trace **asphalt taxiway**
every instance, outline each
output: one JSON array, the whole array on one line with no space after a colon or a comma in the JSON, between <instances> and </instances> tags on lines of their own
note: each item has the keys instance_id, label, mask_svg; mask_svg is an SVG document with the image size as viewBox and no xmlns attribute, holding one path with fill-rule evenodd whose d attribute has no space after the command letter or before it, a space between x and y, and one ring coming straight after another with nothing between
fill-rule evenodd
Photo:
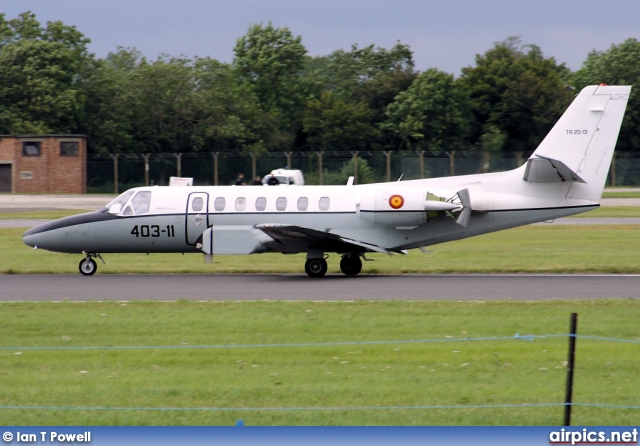
<instances>
[{"instance_id":1,"label":"asphalt taxiway","mask_svg":"<svg viewBox=\"0 0 640 446\"><path fill-rule=\"evenodd\" d=\"M0 301L173 301L182 299L200 301L253 301L257 300L306 301L396 300L471 301L509 300L516 301L623 298L640 299L640 275L624 275L598 274L588 275L522 274L468 274L364 275L349 277L337 274L314 279L303 275L252 274L232 275L119 275L99 274L89 277L78 275L3 275L0 279Z\"/></svg>"}]
</instances>

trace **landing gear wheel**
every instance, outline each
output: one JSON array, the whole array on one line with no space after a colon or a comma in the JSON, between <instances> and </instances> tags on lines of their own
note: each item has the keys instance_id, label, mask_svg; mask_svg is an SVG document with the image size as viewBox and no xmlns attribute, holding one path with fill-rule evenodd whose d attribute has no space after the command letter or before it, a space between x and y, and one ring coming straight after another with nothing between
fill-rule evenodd
<instances>
[{"instance_id":1,"label":"landing gear wheel","mask_svg":"<svg viewBox=\"0 0 640 446\"><path fill-rule=\"evenodd\" d=\"M316 258L312 259L307 259L305 265L305 271L309 277L323 277L326 273L328 268L326 260L322 258Z\"/></svg>"},{"instance_id":2,"label":"landing gear wheel","mask_svg":"<svg viewBox=\"0 0 640 446\"><path fill-rule=\"evenodd\" d=\"M92 275L96 272L97 268L97 264L92 258L88 257L80 261L79 266L79 270L81 274L85 276L90 276Z\"/></svg>"},{"instance_id":3,"label":"landing gear wheel","mask_svg":"<svg viewBox=\"0 0 640 446\"><path fill-rule=\"evenodd\" d=\"M354 254L343 255L340 264L341 271L346 275L349 276L356 276L361 272L362 268L362 262L359 256Z\"/></svg>"}]
</instances>

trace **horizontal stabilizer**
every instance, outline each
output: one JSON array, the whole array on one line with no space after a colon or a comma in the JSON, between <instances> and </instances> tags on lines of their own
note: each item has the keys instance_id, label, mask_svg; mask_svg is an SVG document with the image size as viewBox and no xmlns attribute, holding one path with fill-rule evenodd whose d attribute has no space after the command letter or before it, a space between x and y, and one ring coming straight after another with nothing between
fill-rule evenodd
<instances>
[{"instance_id":1,"label":"horizontal stabilizer","mask_svg":"<svg viewBox=\"0 0 640 446\"><path fill-rule=\"evenodd\" d=\"M586 183L580 176L561 161L549 158L537 156L528 160L523 178L524 181L535 183L566 182L565 181L571 182Z\"/></svg>"}]
</instances>

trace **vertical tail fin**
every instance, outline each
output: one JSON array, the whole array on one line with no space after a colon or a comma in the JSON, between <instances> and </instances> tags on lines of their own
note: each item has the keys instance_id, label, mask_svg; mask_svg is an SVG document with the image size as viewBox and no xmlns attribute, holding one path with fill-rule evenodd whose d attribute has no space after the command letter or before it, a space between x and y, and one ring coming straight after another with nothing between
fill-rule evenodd
<instances>
[{"instance_id":1,"label":"vertical tail fin","mask_svg":"<svg viewBox=\"0 0 640 446\"><path fill-rule=\"evenodd\" d=\"M603 85L587 87L583 89L541 143L528 161L523 180L530 182L550 182L569 181L573 183L569 193L569 197L598 201L601 197L630 92L631 86L608 86Z\"/></svg>"}]
</instances>

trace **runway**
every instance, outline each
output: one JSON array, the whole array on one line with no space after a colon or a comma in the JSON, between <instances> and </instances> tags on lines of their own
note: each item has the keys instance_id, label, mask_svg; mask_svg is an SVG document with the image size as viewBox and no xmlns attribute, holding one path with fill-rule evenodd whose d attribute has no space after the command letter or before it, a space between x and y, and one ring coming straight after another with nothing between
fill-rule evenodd
<instances>
[{"instance_id":1,"label":"runway","mask_svg":"<svg viewBox=\"0 0 640 446\"><path fill-rule=\"evenodd\" d=\"M117 275L99 274L89 277L78 275L2 275L0 290L0 301L173 301L182 299L200 301L234 301L275 300L298 301L407 300L487 301L496 300L524 301L623 298L640 298L640 275L595 275L507 274L490 275L472 274L430 275L364 275L353 277L330 275L320 279L312 279L304 275L250 274L234 275Z\"/></svg>"}]
</instances>

